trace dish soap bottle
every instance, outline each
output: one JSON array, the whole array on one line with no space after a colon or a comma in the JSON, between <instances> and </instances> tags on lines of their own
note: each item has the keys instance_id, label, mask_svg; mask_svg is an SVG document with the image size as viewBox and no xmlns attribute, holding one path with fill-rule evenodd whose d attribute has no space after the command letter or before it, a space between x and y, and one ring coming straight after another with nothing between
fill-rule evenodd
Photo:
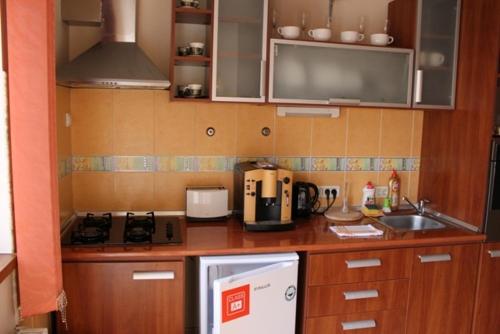
<instances>
[{"instance_id":1,"label":"dish soap bottle","mask_svg":"<svg viewBox=\"0 0 500 334\"><path fill-rule=\"evenodd\" d=\"M375 188L371 182L369 181L365 186L363 189L362 206L366 207L368 205L374 205L375 203Z\"/></svg>"},{"instance_id":2,"label":"dish soap bottle","mask_svg":"<svg viewBox=\"0 0 500 334\"><path fill-rule=\"evenodd\" d=\"M392 174L389 180L389 195L391 210L395 211L399 209L400 199L400 193L401 183L400 178L395 170L393 170Z\"/></svg>"}]
</instances>

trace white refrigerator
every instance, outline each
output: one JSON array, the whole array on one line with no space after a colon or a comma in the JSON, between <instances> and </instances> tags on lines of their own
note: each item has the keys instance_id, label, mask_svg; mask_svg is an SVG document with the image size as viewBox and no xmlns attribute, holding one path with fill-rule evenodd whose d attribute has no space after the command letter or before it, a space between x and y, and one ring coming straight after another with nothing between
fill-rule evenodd
<instances>
[{"instance_id":1,"label":"white refrigerator","mask_svg":"<svg viewBox=\"0 0 500 334\"><path fill-rule=\"evenodd\" d=\"M295 334L298 264L299 258L296 253L200 257L199 265L200 321L200 334L276 334Z\"/></svg>"}]
</instances>

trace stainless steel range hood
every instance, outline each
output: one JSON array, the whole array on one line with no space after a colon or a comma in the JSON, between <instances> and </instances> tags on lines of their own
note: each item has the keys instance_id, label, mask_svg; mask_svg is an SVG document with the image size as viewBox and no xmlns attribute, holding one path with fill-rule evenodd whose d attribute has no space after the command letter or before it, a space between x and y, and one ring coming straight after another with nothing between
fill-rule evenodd
<instances>
[{"instance_id":1,"label":"stainless steel range hood","mask_svg":"<svg viewBox=\"0 0 500 334\"><path fill-rule=\"evenodd\" d=\"M171 86L168 80L140 48L136 42L136 0L62 0L62 19L69 24L92 25L103 25L103 32L101 41L69 63L57 68L57 83L64 86L75 87L124 88L149 89L167 89Z\"/></svg>"}]
</instances>

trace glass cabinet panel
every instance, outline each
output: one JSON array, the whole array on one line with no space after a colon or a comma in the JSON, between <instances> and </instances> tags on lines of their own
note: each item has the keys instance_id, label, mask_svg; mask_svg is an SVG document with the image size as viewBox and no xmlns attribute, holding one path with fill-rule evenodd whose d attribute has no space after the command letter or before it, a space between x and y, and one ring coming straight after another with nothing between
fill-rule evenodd
<instances>
[{"instance_id":1,"label":"glass cabinet panel","mask_svg":"<svg viewBox=\"0 0 500 334\"><path fill-rule=\"evenodd\" d=\"M283 103L293 103L374 106L386 106L407 107L411 105L411 87L413 67L413 51L408 49L387 48L326 43L278 40L272 39L271 44L272 56L270 70L270 102Z\"/></svg>"},{"instance_id":2,"label":"glass cabinet panel","mask_svg":"<svg viewBox=\"0 0 500 334\"><path fill-rule=\"evenodd\" d=\"M458 46L459 16L460 0L419 0L418 5L416 51L416 64L414 105L420 107L453 108L455 101L456 69Z\"/></svg>"},{"instance_id":3,"label":"glass cabinet panel","mask_svg":"<svg viewBox=\"0 0 500 334\"><path fill-rule=\"evenodd\" d=\"M267 24L267 16L268 0L215 0L214 33L214 43L213 90L212 100L225 101L233 101L264 102L265 98L264 94Z\"/></svg>"}]
</instances>

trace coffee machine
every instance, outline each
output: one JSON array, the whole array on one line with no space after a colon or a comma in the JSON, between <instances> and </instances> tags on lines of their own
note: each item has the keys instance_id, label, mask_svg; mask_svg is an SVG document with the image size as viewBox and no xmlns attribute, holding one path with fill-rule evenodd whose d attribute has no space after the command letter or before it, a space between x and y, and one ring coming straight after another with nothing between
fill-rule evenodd
<instances>
[{"instance_id":1,"label":"coffee machine","mask_svg":"<svg viewBox=\"0 0 500 334\"><path fill-rule=\"evenodd\" d=\"M245 162L236 164L234 170L234 209L236 214L242 217L243 223L247 231L279 231L293 229L294 223L291 218L292 208L292 184L293 173L274 164L267 162L254 162Z\"/></svg>"}]
</instances>

